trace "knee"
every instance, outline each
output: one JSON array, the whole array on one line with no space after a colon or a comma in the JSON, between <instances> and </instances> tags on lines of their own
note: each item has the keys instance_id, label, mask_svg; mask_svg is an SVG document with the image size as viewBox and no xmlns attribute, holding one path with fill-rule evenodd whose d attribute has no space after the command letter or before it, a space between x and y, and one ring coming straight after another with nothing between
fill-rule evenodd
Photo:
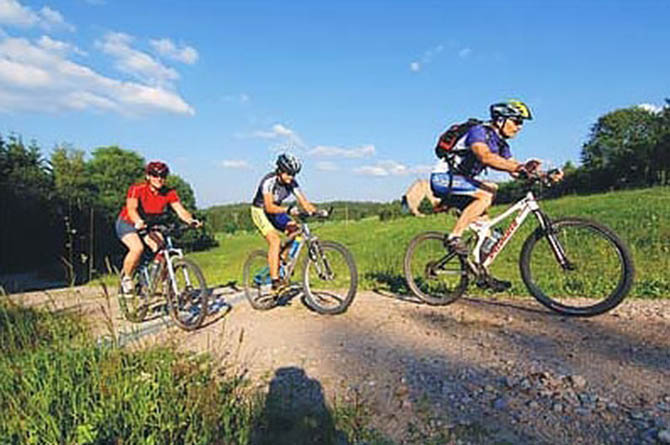
<instances>
[{"instance_id":1,"label":"knee","mask_svg":"<svg viewBox=\"0 0 670 445\"><path fill-rule=\"evenodd\" d=\"M132 256L137 256L141 255L144 249L144 247L142 243L135 243L129 246L129 254L134 255Z\"/></svg>"},{"instance_id":2,"label":"knee","mask_svg":"<svg viewBox=\"0 0 670 445\"><path fill-rule=\"evenodd\" d=\"M481 203L486 205L488 208L493 202L494 195L491 193L481 193L477 198Z\"/></svg>"},{"instance_id":3,"label":"knee","mask_svg":"<svg viewBox=\"0 0 670 445\"><path fill-rule=\"evenodd\" d=\"M279 236L275 233L272 233L272 232L267 235L266 239L271 248L274 248L279 246L281 241Z\"/></svg>"}]
</instances>

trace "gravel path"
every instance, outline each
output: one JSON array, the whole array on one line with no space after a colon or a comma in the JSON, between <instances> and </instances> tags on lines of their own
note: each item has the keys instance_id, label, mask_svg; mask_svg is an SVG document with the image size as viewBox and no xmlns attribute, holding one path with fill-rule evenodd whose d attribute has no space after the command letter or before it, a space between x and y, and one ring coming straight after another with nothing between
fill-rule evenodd
<instances>
[{"instance_id":1,"label":"gravel path","mask_svg":"<svg viewBox=\"0 0 670 445\"><path fill-rule=\"evenodd\" d=\"M347 314L331 317L314 314L297 300L265 312L254 311L236 289L224 288L214 289L216 313L206 320L206 326L194 333L182 333L161 316L137 326L119 320L115 301L108 305L99 289L79 288L74 298L72 291L25 294L13 297L35 305L50 299L54 309L75 308L89 313L94 321L111 320L122 340L175 341L182 349L211 352L225 363L236 363L259 387L266 388L281 376L296 375L295 371L321 390L325 397L361 401L370 411L373 426L399 443L443 443L435 437L449 437L449 431L463 431L464 442L481 443L632 444L670 443L670 308L665 301L628 300L611 313L590 319L574 319L556 316L532 300L483 297L465 298L447 307L431 307L401 296L360 292ZM107 323L96 322L93 327L101 337L108 330Z\"/></svg>"}]
</instances>

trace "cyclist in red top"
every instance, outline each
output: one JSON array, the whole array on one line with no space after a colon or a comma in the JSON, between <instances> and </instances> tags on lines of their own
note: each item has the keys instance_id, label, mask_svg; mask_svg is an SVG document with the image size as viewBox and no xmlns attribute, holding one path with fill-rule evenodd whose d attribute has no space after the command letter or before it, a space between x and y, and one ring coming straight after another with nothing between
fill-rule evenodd
<instances>
[{"instance_id":1,"label":"cyclist in red top","mask_svg":"<svg viewBox=\"0 0 670 445\"><path fill-rule=\"evenodd\" d=\"M129 250L124 259L121 286L123 293L131 293L133 285L131 277L134 270L139 262L146 243L153 251L157 251L162 240L159 235L149 236L144 236L144 244L137 231L147 227L145 219L158 216L163 213L168 205L176 212L179 218L188 224L199 227L203 224L194 218L184 207L181 203L178 195L174 189L168 189L165 185L165 181L169 173L169 168L165 163L158 161L153 161L148 163L145 169L146 177L146 182L132 185L128 189L125 205L118 216L115 227L118 237Z\"/></svg>"}]
</instances>

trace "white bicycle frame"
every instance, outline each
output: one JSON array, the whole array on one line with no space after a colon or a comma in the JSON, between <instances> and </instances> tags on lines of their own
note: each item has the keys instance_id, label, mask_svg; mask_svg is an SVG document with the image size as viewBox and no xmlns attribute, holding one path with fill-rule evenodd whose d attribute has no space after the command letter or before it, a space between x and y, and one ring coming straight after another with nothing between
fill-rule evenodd
<instances>
[{"instance_id":1,"label":"white bicycle frame","mask_svg":"<svg viewBox=\"0 0 670 445\"><path fill-rule=\"evenodd\" d=\"M173 257L183 258L183 253L182 249L175 248L172 243L171 237L167 236L166 239L166 246L164 250L165 260L166 258L166 264L174 295L178 295L179 293L177 286L177 281L174 273L173 262L172 263ZM188 273L186 273L185 276L186 283L189 287L191 285L190 280Z\"/></svg>"},{"instance_id":2,"label":"white bicycle frame","mask_svg":"<svg viewBox=\"0 0 670 445\"><path fill-rule=\"evenodd\" d=\"M477 236L477 242L472 252L472 256L475 260L468 259L469 266L474 270L483 267L486 271L532 211L535 214L541 227L546 230L546 220L539 214L540 209L537 200L530 190L526 196L513 205L500 215L487 222L475 221L468 226L468 229L474 231ZM515 213L519 213L517 215L507 228L503 235L492 247L484 261L480 262L480 256L482 245L491 232L491 228L510 216ZM559 262L564 266L565 260L565 254L559 244L552 237L548 237Z\"/></svg>"},{"instance_id":3,"label":"white bicycle frame","mask_svg":"<svg viewBox=\"0 0 670 445\"><path fill-rule=\"evenodd\" d=\"M167 267L167 271L169 276L171 286L174 293L176 296L178 293L177 284L174 271L173 262L173 258L183 258L183 249L175 248L172 243L171 237L165 235L165 245L161 250L165 260L165 264L161 267ZM161 271L159 268L151 277L148 267L144 267L142 272L145 276L145 281L149 284L152 296L156 290L156 286L158 285L158 275ZM187 273L185 277L187 285L190 285L190 279Z\"/></svg>"}]
</instances>

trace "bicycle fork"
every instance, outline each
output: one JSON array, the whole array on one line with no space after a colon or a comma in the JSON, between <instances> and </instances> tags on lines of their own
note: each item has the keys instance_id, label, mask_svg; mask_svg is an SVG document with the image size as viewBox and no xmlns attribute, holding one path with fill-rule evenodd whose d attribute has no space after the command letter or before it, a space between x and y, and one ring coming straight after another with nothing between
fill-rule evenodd
<instances>
[{"instance_id":1,"label":"bicycle fork","mask_svg":"<svg viewBox=\"0 0 670 445\"><path fill-rule=\"evenodd\" d=\"M309 257L313 262L318 275L320 279L327 280L332 280L334 277L334 275L326 257L323 254L323 252L318 242L311 242L309 248Z\"/></svg>"},{"instance_id":2,"label":"bicycle fork","mask_svg":"<svg viewBox=\"0 0 670 445\"><path fill-rule=\"evenodd\" d=\"M543 233L547 240L556 259L563 270L570 271L575 269L574 264L569 260L567 255L557 236L557 231L547 216L541 212L536 212L536 215L540 223Z\"/></svg>"}]
</instances>

